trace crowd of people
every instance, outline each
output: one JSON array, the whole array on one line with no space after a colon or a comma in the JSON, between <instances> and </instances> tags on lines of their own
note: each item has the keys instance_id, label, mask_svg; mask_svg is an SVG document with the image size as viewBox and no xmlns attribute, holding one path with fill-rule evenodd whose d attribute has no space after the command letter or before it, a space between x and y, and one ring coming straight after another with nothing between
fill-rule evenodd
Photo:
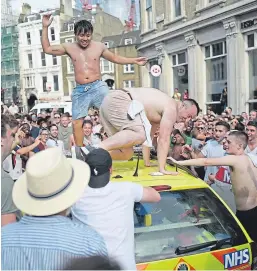
<instances>
[{"instance_id":1,"label":"crowd of people","mask_svg":"<svg viewBox=\"0 0 257 271\"><path fill-rule=\"evenodd\" d=\"M2 244L2 270L63 270L72 269L72 263L77 266L87 262L91 269L96 269L98 265L114 266L118 269L135 270L133 209L135 202L160 202L161 196L155 189L130 182L110 182L113 160L129 160L133 155L135 145L141 145L145 167L151 167L150 155L152 150L157 156L159 175L176 175L180 173L167 170L167 157L175 164L189 166L194 173L214 189L236 214L252 238L256 243L257 213L257 116L256 111L234 115L231 107L226 107L226 90L223 94L222 103L225 109L221 115L217 115L209 107L206 114L202 113L197 102L190 98L187 89L182 98L176 88L173 100L168 94L156 89L147 87L111 90L101 81L100 62L101 57L118 64L133 64L144 65L147 61L146 57L130 58L115 55L101 43L92 40L93 27L90 22L83 20L76 23L74 27L76 42L57 45L50 45L48 38L48 28L52 23L51 15L44 15L42 23L42 48L45 53L53 55L68 55L74 64L75 78L77 85L72 94L72 115L66 112L62 113L56 108L48 112L20 114L14 104L9 109L2 105L1 135L2 181L1 202ZM93 264L95 257L101 257L103 261Z\"/></svg>"},{"instance_id":2,"label":"crowd of people","mask_svg":"<svg viewBox=\"0 0 257 271\"><path fill-rule=\"evenodd\" d=\"M121 183L117 184L109 183L112 163L112 158L108 152L100 148L93 149L84 161L91 167L95 167L100 172L100 176L92 176L92 170L87 171L84 163L84 173L79 173L84 176L90 174L89 188L82 195L83 189L65 206L61 206L55 211L53 200L49 209L37 206L32 201L24 207L26 199L17 186L16 192L12 192L15 181L23 176L25 172L29 182L29 176L33 176L30 181L31 189L35 189L35 178L45 178L44 173L48 173L50 165L57 160L73 157L72 153L75 145L71 123L71 116L67 113L60 114L57 108L50 112L43 111L37 115L33 112L25 114L5 112L2 116L2 226L13 223L12 227L7 227L3 234L4 269L29 269L28 262L9 263L9 255L21 253L16 246L21 246L32 240L41 232L37 245L41 247L40 241L44 243L44 248L55 247L52 241L62 237L68 245L81 237L88 238L87 242L99 243L99 247L94 249L94 253L87 251L81 256L102 256L111 255L111 259L117 261L124 269L135 269L135 261L133 253L133 203L139 201L154 202L160 200L159 194L155 190L128 183ZM178 122L174 125L174 129L170 136L168 159L179 164L189 166L193 173L211 186L238 216L248 229L252 238L256 240L255 228L248 227L256 225L251 221L256 220L256 192L257 183L255 178L247 180L243 185L240 178L247 179L247 175L251 171L254 177L257 163L257 111L251 111L249 115L244 111L239 115L233 115L232 108L227 107L221 115L215 114L209 106L206 115L200 111L197 117ZM100 119L98 110L91 108L88 115L83 122L84 146L96 146L108 138ZM71 214L74 224L83 224L82 229L76 229L76 237L68 226L68 219L63 221L62 234L69 236L70 240L60 234L57 229L50 233L49 229L59 225L64 218L59 216L66 216ZM149 152L145 151L146 146L142 147L145 166L151 166L150 153L158 153L159 127L153 137L153 146ZM253 169L242 159L236 159L232 164L224 159L245 153L249 155L254 165ZM47 177L53 180L59 179L60 187L54 188L58 190L65 184L66 178L71 175L62 171L61 166L55 176ZM231 168L234 162L240 163L234 168L241 168L238 183L233 185ZM63 255L55 254L56 258L60 257L61 264L58 268L65 268L68 259L67 254ZM196 158L219 158L219 163L208 164ZM117 231L124 226L124 220L128 231L119 234L117 239ZM77 252L82 243L76 242L77 247L71 247ZM14 232L21 232L22 240L17 241L18 236ZM47 268L52 269L56 263L49 262ZM45 192L44 187L39 187L37 193ZM24 223L32 225L27 231L24 227ZM13 242L15 249L10 249L9 242ZM37 216L45 219L43 227L41 219L37 220ZM32 215L23 217L21 211ZM45 265L34 267L44 269ZM234 137L238 147L232 142ZM119 217L118 221L111 218ZM90 229L83 228L86 224ZM120 245L121 239L125 240ZM27 253L33 253L28 249ZM241 215L239 208L243 211Z\"/></svg>"},{"instance_id":3,"label":"crowd of people","mask_svg":"<svg viewBox=\"0 0 257 271\"><path fill-rule=\"evenodd\" d=\"M103 265L119 266L123 269L135 269L133 207L135 202L156 202L160 200L160 194L152 188L132 183L110 183L110 179L112 163L112 158L108 152L99 148L90 152L85 162L75 159L67 159L71 154L66 152L72 144L67 144L66 150L64 140L59 138L58 130L69 131L69 119L66 113L60 115L55 110L50 114L42 112L36 121L35 114L23 115L2 115L1 126L2 150L2 237L2 268L6 270L25 270L66 269L75 258L81 261L85 258L98 256L111 259L110 263L103 259ZM83 123L84 139L84 145L96 144L95 138L103 141L106 136L98 121L97 111L92 111L94 115L86 117ZM68 142L72 142L72 133L66 136ZM18 159L21 159L19 175L17 171ZM46 127L42 127L42 123L47 123ZM33 138L32 131L37 130ZM29 142L26 147L24 141ZM41 258L43 253L45 261ZM18 144L22 145L17 149Z\"/></svg>"},{"instance_id":4,"label":"crowd of people","mask_svg":"<svg viewBox=\"0 0 257 271\"><path fill-rule=\"evenodd\" d=\"M75 145L70 114L66 112L62 114L56 109L51 112L42 111L37 116L35 113L25 114L21 114L17 113L13 114L6 112L5 115L12 115L18 124L18 130L15 136L14 147L11 154L6 159L3 164L4 169L9 172L13 179L17 180L20 175L24 172L28 158L39 152L48 148L55 147L60 148L65 156L70 157L72 148ZM90 113L85 119L82 124L84 137L84 145L95 144L107 137L105 132L104 133L99 121L99 116L98 111L93 109L88 112Z\"/></svg>"}]
</instances>

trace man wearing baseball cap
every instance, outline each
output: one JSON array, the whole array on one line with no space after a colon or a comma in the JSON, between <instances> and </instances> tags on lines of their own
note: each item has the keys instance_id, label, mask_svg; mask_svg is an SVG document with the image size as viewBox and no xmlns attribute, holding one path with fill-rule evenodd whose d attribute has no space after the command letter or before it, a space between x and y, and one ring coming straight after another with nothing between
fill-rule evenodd
<instances>
[{"instance_id":1,"label":"man wearing baseball cap","mask_svg":"<svg viewBox=\"0 0 257 271\"><path fill-rule=\"evenodd\" d=\"M10 224L2 228L1 244L2 250L1 259L3 270L62 270L66 266L68 262L79 257L102 256L107 256L107 251L103 238L92 228L81 223L77 223L66 216L70 208L81 196L87 187L90 176L90 170L88 166L81 161L73 159L67 159L59 148L50 148L40 152L28 160L26 171L14 184L13 193L13 200L18 209L26 214L19 222Z\"/></svg>"},{"instance_id":2,"label":"man wearing baseball cap","mask_svg":"<svg viewBox=\"0 0 257 271\"><path fill-rule=\"evenodd\" d=\"M136 266L134 252L134 228L133 211L135 202L158 202L160 199L160 195L157 191L150 187L144 187L138 184L130 182L110 182L110 176L112 172L112 161L110 153L103 149L99 148L91 151L87 156L85 161L89 166L91 170L91 175L88 188L84 192L83 196L72 207L72 214L74 221L78 220L90 226L100 233L104 239L107 247L109 257L119 263L124 270L136 270Z\"/></svg>"}]
</instances>

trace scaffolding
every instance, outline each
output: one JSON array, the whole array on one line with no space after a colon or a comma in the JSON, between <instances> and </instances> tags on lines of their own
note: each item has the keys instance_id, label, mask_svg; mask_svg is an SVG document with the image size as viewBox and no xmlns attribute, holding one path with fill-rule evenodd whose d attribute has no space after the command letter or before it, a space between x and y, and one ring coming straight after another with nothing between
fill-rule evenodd
<instances>
[{"instance_id":1,"label":"scaffolding","mask_svg":"<svg viewBox=\"0 0 257 271\"><path fill-rule=\"evenodd\" d=\"M1 3L1 39L1 100L6 103L18 102L20 86L19 64L18 41L18 27L17 29L18 16L13 15L10 0L2 0Z\"/></svg>"}]
</instances>

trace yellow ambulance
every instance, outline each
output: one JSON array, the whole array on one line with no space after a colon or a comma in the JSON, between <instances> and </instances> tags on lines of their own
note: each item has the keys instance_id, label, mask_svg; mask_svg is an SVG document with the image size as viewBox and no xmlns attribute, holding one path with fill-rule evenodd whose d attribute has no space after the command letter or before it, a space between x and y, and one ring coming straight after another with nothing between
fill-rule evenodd
<instances>
[{"instance_id":1,"label":"yellow ambulance","mask_svg":"<svg viewBox=\"0 0 257 271\"><path fill-rule=\"evenodd\" d=\"M157 167L145 167L142 160L134 158L132 161L114 162L113 167L112 181L132 181L143 185L154 187L161 195L161 201L153 204L140 203L136 203L134 207L135 249L135 256L138 270L257 270L257 252L256 245L251 239L239 221L223 200L204 182L200 179L196 178L190 171L185 168L178 168L179 175L175 176L151 176L150 173L158 171ZM168 170L175 170L177 169L169 165Z\"/></svg>"}]
</instances>

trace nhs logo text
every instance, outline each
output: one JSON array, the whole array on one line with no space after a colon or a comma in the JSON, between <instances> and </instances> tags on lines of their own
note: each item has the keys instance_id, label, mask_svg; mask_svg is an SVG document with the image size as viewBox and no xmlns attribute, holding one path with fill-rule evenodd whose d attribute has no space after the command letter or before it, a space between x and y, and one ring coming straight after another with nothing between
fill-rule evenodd
<instances>
[{"instance_id":1,"label":"nhs logo text","mask_svg":"<svg viewBox=\"0 0 257 271\"><path fill-rule=\"evenodd\" d=\"M249 250L248 249L244 249L242 250L241 250L230 253L224 255L224 265L225 269L227 269L244 264L248 263L250 259L249 252Z\"/></svg>"}]
</instances>

